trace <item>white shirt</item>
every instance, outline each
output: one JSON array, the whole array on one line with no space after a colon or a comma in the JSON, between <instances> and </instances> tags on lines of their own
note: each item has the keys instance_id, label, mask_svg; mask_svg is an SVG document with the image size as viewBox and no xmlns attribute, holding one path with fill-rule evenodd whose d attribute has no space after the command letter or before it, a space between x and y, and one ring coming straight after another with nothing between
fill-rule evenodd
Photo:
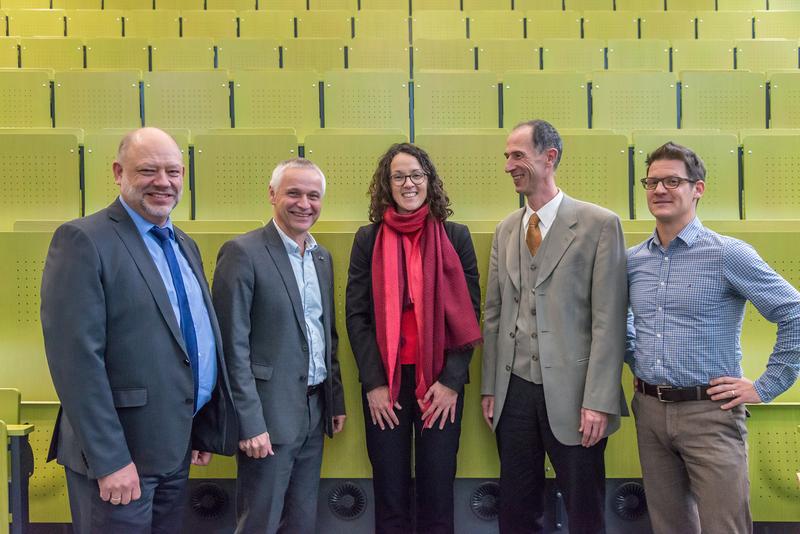
<instances>
[{"instance_id":1,"label":"white shirt","mask_svg":"<svg viewBox=\"0 0 800 534\"><path fill-rule=\"evenodd\" d=\"M543 241L546 236L556 217L560 205L564 197L563 192L559 189L557 195L543 206L537 211L533 210L530 205L526 201L526 210L522 222L522 227L523 235L525 235L528 229L528 223L535 212L539 217L539 227Z\"/></svg>"}]
</instances>

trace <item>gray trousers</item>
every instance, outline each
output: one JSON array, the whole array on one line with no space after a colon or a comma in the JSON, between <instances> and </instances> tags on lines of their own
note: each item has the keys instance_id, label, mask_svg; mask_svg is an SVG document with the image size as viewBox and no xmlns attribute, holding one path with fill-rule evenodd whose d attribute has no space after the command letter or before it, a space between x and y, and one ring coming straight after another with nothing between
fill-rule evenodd
<instances>
[{"instance_id":1,"label":"gray trousers","mask_svg":"<svg viewBox=\"0 0 800 534\"><path fill-rule=\"evenodd\" d=\"M318 492L324 439L322 415L323 404L322 395L318 393L307 398L307 423L293 443L273 446L274 455L261 459L249 458L239 450L237 457L237 534L271 534L275 533L298 534L315 534Z\"/></svg>"},{"instance_id":2,"label":"gray trousers","mask_svg":"<svg viewBox=\"0 0 800 534\"><path fill-rule=\"evenodd\" d=\"M749 503L749 487L745 416L745 407L740 405L730 410L719 409L722 402L709 400L662 403L658 399L636 392L632 402L636 423L638 444L648 508L653 529L657 534L752 534L752 522Z\"/></svg>"}]
</instances>

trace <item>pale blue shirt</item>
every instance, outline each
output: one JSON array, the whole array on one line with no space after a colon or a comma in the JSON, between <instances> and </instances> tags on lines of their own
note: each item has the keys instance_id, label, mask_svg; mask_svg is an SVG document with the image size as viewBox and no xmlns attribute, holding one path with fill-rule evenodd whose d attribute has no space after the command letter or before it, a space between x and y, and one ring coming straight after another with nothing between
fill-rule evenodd
<instances>
[{"instance_id":1,"label":"pale blue shirt","mask_svg":"<svg viewBox=\"0 0 800 534\"><path fill-rule=\"evenodd\" d=\"M164 226L170 229L170 242L177 258L188 299L197 339L199 368L198 373L199 380L197 406L197 411L210 400L217 376L216 345L208 310L205 303L199 282L176 240L172 223L169 218ZM180 325L180 310L176 293L167 261L160 244L150 231L154 224L146 220L131 208L119 197L120 202L132 219L150 254L165 286L176 320Z\"/></svg>"},{"instance_id":2,"label":"pale blue shirt","mask_svg":"<svg viewBox=\"0 0 800 534\"><path fill-rule=\"evenodd\" d=\"M297 243L284 233L276 222L275 226L283 242L291 264L300 295L309 347L308 385L313 386L322 383L328 374L325 363L325 349L322 298L319 282L312 254L318 245L312 236L308 233L305 242L305 253L301 254L300 248Z\"/></svg>"}]
</instances>

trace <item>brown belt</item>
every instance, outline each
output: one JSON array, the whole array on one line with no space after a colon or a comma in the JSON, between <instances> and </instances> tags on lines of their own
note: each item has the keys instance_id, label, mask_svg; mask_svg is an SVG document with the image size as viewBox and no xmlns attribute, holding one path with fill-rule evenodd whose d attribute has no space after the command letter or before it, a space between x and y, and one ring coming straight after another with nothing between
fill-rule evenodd
<instances>
[{"instance_id":1,"label":"brown belt","mask_svg":"<svg viewBox=\"0 0 800 534\"><path fill-rule=\"evenodd\" d=\"M712 400L708 394L707 389L712 386L707 384L690 387L676 387L665 385L651 385L638 378L638 383L636 390L645 395L655 397L662 402L675 402L705 400Z\"/></svg>"}]
</instances>

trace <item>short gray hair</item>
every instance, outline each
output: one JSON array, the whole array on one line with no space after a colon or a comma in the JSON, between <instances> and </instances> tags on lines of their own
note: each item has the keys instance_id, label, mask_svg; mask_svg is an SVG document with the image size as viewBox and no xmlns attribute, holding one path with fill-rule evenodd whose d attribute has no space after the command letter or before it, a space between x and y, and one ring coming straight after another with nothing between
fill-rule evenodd
<instances>
[{"instance_id":1,"label":"short gray hair","mask_svg":"<svg viewBox=\"0 0 800 534\"><path fill-rule=\"evenodd\" d=\"M317 172L321 179L322 183L322 195L324 196L326 188L326 179L324 174L318 166L308 159L298 157L282 161L275 168L272 173L269 185L273 190L277 190L279 187L286 170L294 168L307 169L312 169Z\"/></svg>"},{"instance_id":2,"label":"short gray hair","mask_svg":"<svg viewBox=\"0 0 800 534\"><path fill-rule=\"evenodd\" d=\"M557 150L558 154L553 166L554 171L558 167L563 153L563 145L562 140L558 132L553 125L544 120L539 119L536 119L521 123L514 127L514 130L527 126L531 127L532 131L532 144L535 150L540 153L548 149L553 148Z\"/></svg>"}]
</instances>

